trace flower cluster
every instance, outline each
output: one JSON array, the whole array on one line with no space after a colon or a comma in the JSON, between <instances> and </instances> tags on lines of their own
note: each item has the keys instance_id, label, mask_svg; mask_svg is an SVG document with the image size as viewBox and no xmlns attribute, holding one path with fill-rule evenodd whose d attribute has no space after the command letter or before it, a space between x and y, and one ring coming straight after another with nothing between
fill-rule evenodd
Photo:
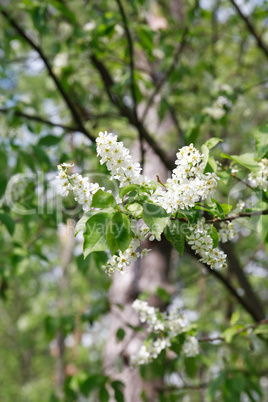
<instances>
[{"instance_id":1,"label":"flower cluster","mask_svg":"<svg viewBox=\"0 0 268 402\"><path fill-rule=\"evenodd\" d=\"M224 222L220 222L220 227L218 231L219 240L223 243L233 240L237 234L242 222L241 223L241 219L240 222L228 221ZM230 213L226 216L230 216L232 215L234 216L238 214L243 210L245 206L244 202L240 200L232 211L232 213Z\"/></svg>"},{"instance_id":2,"label":"flower cluster","mask_svg":"<svg viewBox=\"0 0 268 402\"><path fill-rule=\"evenodd\" d=\"M102 164L106 163L107 168L111 173L111 179L117 179L120 183L120 188L130 184L134 184L145 185L149 183L150 179L141 175L140 173L142 169L141 168L139 163L134 163L128 149L124 147L123 142L117 142L117 136L111 133L106 133L100 132L99 136L96 140L97 146L97 155L101 157L100 163Z\"/></svg>"},{"instance_id":3,"label":"flower cluster","mask_svg":"<svg viewBox=\"0 0 268 402\"><path fill-rule=\"evenodd\" d=\"M119 250L119 255L112 255L106 264L101 267L107 275L111 276L116 271L120 272L124 272L124 269L128 266L139 257L143 258L147 255L150 250L145 248L139 252L137 250L140 246L141 241L144 241L149 231L149 229L145 226L141 227L137 227L136 229L133 229L134 234L135 234L128 248L123 252Z\"/></svg>"},{"instance_id":4,"label":"flower cluster","mask_svg":"<svg viewBox=\"0 0 268 402\"><path fill-rule=\"evenodd\" d=\"M151 200L155 203L161 206L169 213L174 213L179 209L187 209L194 206L196 202L203 200L212 195L217 185L217 180L220 180L215 173L203 173L204 170L203 155L191 144L180 149L176 155L177 159L175 163L177 166L172 173L172 178L167 180L166 188L158 187L155 192L151 197Z\"/></svg>"},{"instance_id":5,"label":"flower cluster","mask_svg":"<svg viewBox=\"0 0 268 402\"><path fill-rule=\"evenodd\" d=\"M147 302L138 299L133 302L133 307L140 317L140 321L148 324L148 332L159 335L156 339L150 339L146 341L137 354L131 357L131 362L132 366L140 365L149 363L159 355L163 349L171 346L171 340L176 336L187 331L187 321L184 315L180 313L178 309L173 309L169 314L165 313L160 313L158 309L153 307L149 306ZM184 344L183 345L183 354L188 357L197 355L199 353L198 348L198 342L196 338L187 336Z\"/></svg>"},{"instance_id":6,"label":"flower cluster","mask_svg":"<svg viewBox=\"0 0 268 402\"><path fill-rule=\"evenodd\" d=\"M215 120L219 120L225 115L227 110L231 108L232 104L232 103L227 97L220 95L212 105L211 107L208 107L203 110Z\"/></svg>"},{"instance_id":7,"label":"flower cluster","mask_svg":"<svg viewBox=\"0 0 268 402\"><path fill-rule=\"evenodd\" d=\"M213 246L213 240L209 233L211 229L210 225L205 223L205 219L201 217L201 220L195 225L189 227L191 234L187 236L187 241L196 254L198 253L201 257L200 261L207 264L212 268L218 269L219 268L227 268L226 259L226 254L217 247L215 249Z\"/></svg>"},{"instance_id":8,"label":"flower cluster","mask_svg":"<svg viewBox=\"0 0 268 402\"><path fill-rule=\"evenodd\" d=\"M263 190L266 191L267 191L268 185L268 159L264 158L258 163L260 167L260 170L256 173L250 173L248 177L250 185L255 188L258 187Z\"/></svg>"},{"instance_id":9,"label":"flower cluster","mask_svg":"<svg viewBox=\"0 0 268 402\"><path fill-rule=\"evenodd\" d=\"M74 166L74 165L63 163L64 164L58 165L59 173L57 177L61 181L62 189L62 195L67 196L71 190L75 196L75 200L80 204L83 205L83 209L86 213L90 208L92 200L93 194L97 192L100 188L104 191L104 188L100 187L98 183L90 183L87 177L82 177L81 175L77 174L68 175L68 169Z\"/></svg>"}]
</instances>

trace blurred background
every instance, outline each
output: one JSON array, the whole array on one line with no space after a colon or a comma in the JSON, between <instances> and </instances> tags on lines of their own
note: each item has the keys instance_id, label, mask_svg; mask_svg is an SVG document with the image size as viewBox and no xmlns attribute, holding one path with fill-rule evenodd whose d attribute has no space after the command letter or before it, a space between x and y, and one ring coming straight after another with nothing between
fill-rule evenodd
<instances>
[{"instance_id":1,"label":"blurred background","mask_svg":"<svg viewBox=\"0 0 268 402\"><path fill-rule=\"evenodd\" d=\"M210 272L189 253L180 256L166 241L149 243L152 251L148 257L133 264L125 275L110 278L103 273L101 256L95 252L84 260L82 253L83 235L74 236L75 225L84 213L71 197L62 198L56 182L57 164L65 162L75 163L75 170L107 187L107 172L96 157L95 139L101 130L116 133L153 181L158 173L164 181L174 166L176 149L192 142L198 148L212 136L223 140L211 151L210 166L214 171L217 159L226 167L229 162L220 155L254 152L254 134L268 123L268 2L263 0L71 0L0 0L0 249L0 400L4 402L110 401L267 401L268 383L267 348L267 330L263 330L262 339L255 333L231 343L202 342L200 356L187 364L182 358L172 359L149 368L133 369L129 368L129 355L137 352L141 342L138 317L130 305L140 293L146 294L150 304L161 307L174 303L197 325L201 336L218 336L225 328L238 322L244 325L264 320L268 297L267 226L266 216L253 218L224 249L228 255L228 268L219 274ZM235 205L239 199L249 199L252 205L260 202L248 187L239 185L238 179L222 174L217 196L220 201ZM237 176L242 180L249 172L240 167ZM117 192L117 185L110 183L110 189Z\"/></svg>"}]
</instances>

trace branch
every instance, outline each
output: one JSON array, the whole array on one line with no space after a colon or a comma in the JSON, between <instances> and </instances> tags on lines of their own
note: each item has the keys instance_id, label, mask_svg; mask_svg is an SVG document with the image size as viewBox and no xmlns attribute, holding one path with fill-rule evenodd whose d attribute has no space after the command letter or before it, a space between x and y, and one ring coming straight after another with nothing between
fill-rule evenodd
<instances>
[{"instance_id":1,"label":"branch","mask_svg":"<svg viewBox=\"0 0 268 402\"><path fill-rule=\"evenodd\" d=\"M14 113L16 116L26 118L26 119L36 121L50 126L63 128L65 131L69 132L80 131L80 129L76 127L72 126L70 126L58 123L55 123L44 118L40 116L32 115L10 108L0 108L0 113L7 114L14 111Z\"/></svg>"},{"instance_id":2,"label":"branch","mask_svg":"<svg viewBox=\"0 0 268 402\"><path fill-rule=\"evenodd\" d=\"M124 9L121 0L116 0L122 17L124 28L128 43L129 48L130 60L130 66L131 90L133 102L133 111L135 120L138 122L137 107L137 101L135 87L135 77L134 72L135 68L134 59L134 47L133 42L128 25L128 23ZM140 151L141 157L141 166L143 169L144 161L144 153L145 153L143 145L143 138L140 130L139 132Z\"/></svg>"},{"instance_id":3,"label":"branch","mask_svg":"<svg viewBox=\"0 0 268 402\"><path fill-rule=\"evenodd\" d=\"M189 31L189 27L187 25L185 29L184 29L181 42L177 50L174 55L173 60L170 66L166 72L156 86L155 90L154 91L151 95L145 108L144 112L143 112L141 120L144 121L145 118L148 112L151 107L154 100L156 96L160 91L162 87L167 80L168 78L175 68L178 62L179 58L183 51L186 44L186 41L187 35Z\"/></svg>"},{"instance_id":4,"label":"branch","mask_svg":"<svg viewBox=\"0 0 268 402\"><path fill-rule=\"evenodd\" d=\"M170 170L174 169L174 163L172 159L162 150L158 144L145 128L142 122L136 120L133 113L131 109L124 105L116 94L114 94L112 88L114 84L113 80L109 72L104 64L93 54L91 56L91 60L94 66L100 75L107 94L113 104L116 106L123 116L127 118L130 123L138 130L140 136L145 139L154 151L159 157L165 166Z\"/></svg>"},{"instance_id":5,"label":"branch","mask_svg":"<svg viewBox=\"0 0 268 402\"><path fill-rule=\"evenodd\" d=\"M261 325L268 324L268 319L263 319L251 325L248 325L236 331L237 332L233 335L236 336L248 330L249 329L254 329L259 326ZM216 336L218 337L209 338L211 337L203 337L198 339L199 342L211 342L220 340L221 341L225 341L225 338L220 336Z\"/></svg>"},{"instance_id":6,"label":"branch","mask_svg":"<svg viewBox=\"0 0 268 402\"><path fill-rule=\"evenodd\" d=\"M234 216L222 218L215 218L211 220L207 220L206 222L210 223L214 223L228 221L232 221L239 218L247 217L264 215L268 215L268 209L260 211L247 212L243 213L241 212Z\"/></svg>"},{"instance_id":7,"label":"branch","mask_svg":"<svg viewBox=\"0 0 268 402\"><path fill-rule=\"evenodd\" d=\"M95 138L91 134L84 126L78 113L75 107L69 98L69 97L62 86L57 76L55 75L48 59L41 48L36 44L33 41L24 31L10 15L6 11L2 10L0 11L4 17L10 24L27 43L38 53L40 57L43 61L47 69L49 75L55 83L56 87L64 100L72 115L74 120L77 124L79 131L83 132L90 140L94 142Z\"/></svg>"},{"instance_id":8,"label":"branch","mask_svg":"<svg viewBox=\"0 0 268 402\"><path fill-rule=\"evenodd\" d=\"M238 294L236 290L229 281L229 280L222 275L219 271L211 269L210 266L205 263L201 263L199 260L198 255L196 255L194 251L187 245L186 246L187 250L189 254L190 254L202 264L210 274L216 277L224 286L229 292L231 294L232 294L239 303L252 317L257 323L259 320L259 316L248 302Z\"/></svg>"},{"instance_id":9,"label":"branch","mask_svg":"<svg viewBox=\"0 0 268 402\"><path fill-rule=\"evenodd\" d=\"M255 188L253 187L248 183L241 179L233 173L231 173L231 176L235 178L237 180L242 183L249 188L254 191L255 191Z\"/></svg>"},{"instance_id":10,"label":"branch","mask_svg":"<svg viewBox=\"0 0 268 402\"><path fill-rule=\"evenodd\" d=\"M257 32L255 28L248 18L242 11L235 1L236 0L230 0L230 1L236 9L238 13L245 23L247 27L249 32L253 35L256 41L258 46L263 52L268 59L268 46L267 48L261 37Z\"/></svg>"}]
</instances>

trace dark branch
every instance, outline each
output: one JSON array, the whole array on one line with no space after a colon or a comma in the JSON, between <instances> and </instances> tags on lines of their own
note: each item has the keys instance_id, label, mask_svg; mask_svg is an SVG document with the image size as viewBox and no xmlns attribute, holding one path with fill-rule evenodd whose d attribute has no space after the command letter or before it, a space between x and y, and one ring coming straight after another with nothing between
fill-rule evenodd
<instances>
[{"instance_id":1,"label":"dark branch","mask_svg":"<svg viewBox=\"0 0 268 402\"><path fill-rule=\"evenodd\" d=\"M50 126L63 128L66 132L72 132L79 131L81 130L76 127L72 126L70 126L58 123L55 123L44 118L39 116L32 115L9 108L0 108L0 113L7 114L10 112L14 112L15 115L19 117L22 117L26 119L42 123Z\"/></svg>"},{"instance_id":2,"label":"dark branch","mask_svg":"<svg viewBox=\"0 0 268 402\"><path fill-rule=\"evenodd\" d=\"M239 303L252 317L257 323L259 320L259 316L248 302L238 294L236 290L232 285L227 278L222 275L218 270L211 269L209 265L205 263L199 263L201 264L205 267L208 272L208 273L212 275L220 281L229 292ZM195 259L199 260L198 255L197 256L193 250L191 250L190 246L186 246L187 248L188 253L192 255Z\"/></svg>"},{"instance_id":3,"label":"dark branch","mask_svg":"<svg viewBox=\"0 0 268 402\"><path fill-rule=\"evenodd\" d=\"M243 213L241 212L237 214L238 215L222 218L215 218L211 220L207 220L206 222L211 223L222 222L227 221L231 221L240 218L247 217L264 215L268 215L268 209L265 209L267 210L248 212Z\"/></svg>"},{"instance_id":4,"label":"dark branch","mask_svg":"<svg viewBox=\"0 0 268 402\"><path fill-rule=\"evenodd\" d=\"M177 64L186 44L186 41L187 35L189 31L189 27L187 25L183 32L182 39L180 44L174 55L172 62L170 66L166 72L156 86L155 90L154 91L151 95L146 106L142 116L142 121L144 120L148 112L151 107L156 96L160 91L165 82L166 82L171 74L174 70Z\"/></svg>"},{"instance_id":5,"label":"dark branch","mask_svg":"<svg viewBox=\"0 0 268 402\"><path fill-rule=\"evenodd\" d=\"M258 47L262 50L266 57L268 57L268 48L264 42L263 41L261 37L257 32L255 28L249 19L242 11L235 1L236 0L230 0L230 1L236 9L238 13L245 23L247 27L249 32L253 35L257 43Z\"/></svg>"},{"instance_id":6,"label":"dark branch","mask_svg":"<svg viewBox=\"0 0 268 402\"><path fill-rule=\"evenodd\" d=\"M2 10L0 11L4 17L10 24L27 43L38 53L40 57L43 61L47 69L49 75L54 82L56 87L64 100L72 115L74 120L78 127L79 131L83 132L90 140L94 142L95 138L91 134L84 126L80 117L74 105L69 98L66 92L62 86L57 76L55 75L48 59L41 48L31 39L17 23L6 11Z\"/></svg>"},{"instance_id":7,"label":"dark branch","mask_svg":"<svg viewBox=\"0 0 268 402\"><path fill-rule=\"evenodd\" d=\"M109 72L104 64L95 55L91 55L91 60L94 66L100 75L107 94L111 101L118 109L121 112L122 116L126 117L131 124L136 127L138 131L140 136L149 144L154 151L159 157L165 166L171 171L174 167L174 163L172 159L167 155L165 153L160 147L151 135L150 135L141 122L136 120L134 115L131 109L124 105L117 95L113 93L113 80Z\"/></svg>"}]
</instances>

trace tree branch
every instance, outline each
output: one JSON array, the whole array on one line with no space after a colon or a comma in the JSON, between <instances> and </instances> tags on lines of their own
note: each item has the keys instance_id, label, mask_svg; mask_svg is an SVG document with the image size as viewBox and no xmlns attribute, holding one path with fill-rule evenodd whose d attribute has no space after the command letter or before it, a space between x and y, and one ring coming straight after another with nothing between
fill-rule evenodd
<instances>
[{"instance_id":1,"label":"tree branch","mask_svg":"<svg viewBox=\"0 0 268 402\"><path fill-rule=\"evenodd\" d=\"M0 108L0 113L7 114L14 111L14 114L19 117L22 117L26 119L31 120L45 124L50 126L63 128L65 131L69 132L80 131L80 129L74 126L70 126L59 123L55 123L40 116L33 115L22 112L19 111L11 108Z\"/></svg>"},{"instance_id":2,"label":"tree branch","mask_svg":"<svg viewBox=\"0 0 268 402\"><path fill-rule=\"evenodd\" d=\"M85 128L77 111L74 104L72 103L63 87L62 86L57 76L55 75L48 59L41 48L31 39L17 23L6 11L2 10L1 9L1 13L4 17L17 32L38 54L43 61L47 69L49 75L52 79L54 81L55 85L65 102L72 115L72 116L78 127L80 131L84 133L94 143L95 139L91 133Z\"/></svg>"},{"instance_id":3,"label":"tree branch","mask_svg":"<svg viewBox=\"0 0 268 402\"><path fill-rule=\"evenodd\" d=\"M183 51L186 44L186 39L189 31L189 27L187 26L186 26L183 32L182 38L181 42L174 55L172 62L170 66L166 72L156 86L155 90L154 90L149 99L145 108L144 112L143 112L141 120L144 121L148 112L151 107L156 96L160 91L165 82L167 81L170 75L174 70Z\"/></svg>"},{"instance_id":4,"label":"tree branch","mask_svg":"<svg viewBox=\"0 0 268 402\"><path fill-rule=\"evenodd\" d=\"M233 5L237 11L238 13L245 23L247 27L249 32L253 35L256 41L258 46L263 52L268 59L268 48L264 42L263 41L261 37L257 32L255 28L247 16L245 15L237 4L235 0L230 0L230 1Z\"/></svg>"},{"instance_id":5,"label":"tree branch","mask_svg":"<svg viewBox=\"0 0 268 402\"><path fill-rule=\"evenodd\" d=\"M138 130L139 134L151 147L154 151L159 157L165 166L171 171L174 167L174 162L160 147L154 139L148 132L145 128L142 122L136 120L133 113L131 109L124 105L116 94L114 94L112 89L114 84L111 76L105 65L93 54L91 58L92 63L100 75L107 94L112 103L116 106L123 116L127 118L130 123Z\"/></svg>"},{"instance_id":6,"label":"tree branch","mask_svg":"<svg viewBox=\"0 0 268 402\"><path fill-rule=\"evenodd\" d=\"M265 209L267 210L248 212L243 213L241 212L237 214L238 215L222 218L215 218L211 220L208 220L205 222L210 223L214 223L228 221L232 221L239 218L247 217L264 215L268 215L268 209Z\"/></svg>"},{"instance_id":7,"label":"tree branch","mask_svg":"<svg viewBox=\"0 0 268 402\"><path fill-rule=\"evenodd\" d=\"M254 320L254 321L258 322L259 320L259 316L249 303L237 293L236 289L234 288L227 278L226 278L217 270L211 269L209 265L205 263L201 263L199 260L198 255L196 255L194 251L189 247L191 246L186 245L187 250L189 254L199 261L199 263L203 265L209 273L219 280L229 292L239 303L251 316Z\"/></svg>"},{"instance_id":8,"label":"tree branch","mask_svg":"<svg viewBox=\"0 0 268 402\"><path fill-rule=\"evenodd\" d=\"M253 324L245 326L245 327L238 330L236 331L237 332L233 335L236 336L240 334L249 329L254 329L261 325L268 324L268 319L263 319ZM225 338L220 336L216 336L218 337L209 338L211 337L203 337L198 339L199 342L211 342L220 340L221 341L225 341Z\"/></svg>"}]
</instances>

